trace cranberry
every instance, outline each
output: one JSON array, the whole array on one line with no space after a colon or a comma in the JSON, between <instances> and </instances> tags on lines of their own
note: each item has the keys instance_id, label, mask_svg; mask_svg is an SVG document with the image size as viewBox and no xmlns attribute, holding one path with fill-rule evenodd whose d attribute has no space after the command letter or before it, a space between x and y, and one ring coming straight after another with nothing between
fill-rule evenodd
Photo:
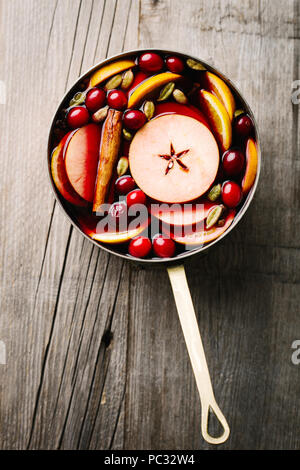
<instances>
[{"instance_id":1,"label":"cranberry","mask_svg":"<svg viewBox=\"0 0 300 470\"><path fill-rule=\"evenodd\" d=\"M184 69L184 64L182 60L178 57L174 56L171 56L166 59L166 63L167 67L171 72L176 73L181 73Z\"/></svg>"},{"instance_id":2,"label":"cranberry","mask_svg":"<svg viewBox=\"0 0 300 470\"><path fill-rule=\"evenodd\" d=\"M228 181L223 184L222 189L222 199L225 205L230 208L234 208L235 207L240 203L242 194L240 186L236 183L232 181Z\"/></svg>"},{"instance_id":3,"label":"cranberry","mask_svg":"<svg viewBox=\"0 0 300 470\"><path fill-rule=\"evenodd\" d=\"M156 255L162 258L166 258L171 257L174 255L175 249L175 243L169 238L163 235L159 234L154 237L153 242L153 249Z\"/></svg>"},{"instance_id":4,"label":"cranberry","mask_svg":"<svg viewBox=\"0 0 300 470\"><path fill-rule=\"evenodd\" d=\"M131 255L138 258L143 258L147 256L150 253L152 246L151 242L149 238L143 236L139 236L131 240L131 241L128 248L130 255Z\"/></svg>"},{"instance_id":5,"label":"cranberry","mask_svg":"<svg viewBox=\"0 0 300 470\"><path fill-rule=\"evenodd\" d=\"M122 110L126 108L127 104L127 100L126 96L122 90L111 90L108 95L107 100L108 105L112 108L118 110Z\"/></svg>"},{"instance_id":6,"label":"cranberry","mask_svg":"<svg viewBox=\"0 0 300 470\"><path fill-rule=\"evenodd\" d=\"M232 149L233 150L228 150L223 154L222 161L223 168L227 175L231 176L235 176L240 174L243 169L245 160L244 154L241 151Z\"/></svg>"},{"instance_id":7,"label":"cranberry","mask_svg":"<svg viewBox=\"0 0 300 470\"><path fill-rule=\"evenodd\" d=\"M134 189L136 185L134 180L131 176L127 175L124 175L117 179L115 183L115 188L118 193L119 194L123 195L127 194Z\"/></svg>"},{"instance_id":8,"label":"cranberry","mask_svg":"<svg viewBox=\"0 0 300 470\"><path fill-rule=\"evenodd\" d=\"M89 113L87 109L85 107L81 106L77 106L72 108L71 108L67 116L67 122L69 127L74 129L83 126L87 124L89 120Z\"/></svg>"},{"instance_id":9,"label":"cranberry","mask_svg":"<svg viewBox=\"0 0 300 470\"><path fill-rule=\"evenodd\" d=\"M127 206L130 207L135 204L140 204L145 205L146 203L146 196L142 190L138 189L132 191L127 195L126 200Z\"/></svg>"},{"instance_id":10,"label":"cranberry","mask_svg":"<svg viewBox=\"0 0 300 470\"><path fill-rule=\"evenodd\" d=\"M96 88L92 88L87 94L85 102L85 104L88 110L93 113L95 112L103 106L105 102L106 98L106 94L103 89Z\"/></svg>"},{"instance_id":11,"label":"cranberry","mask_svg":"<svg viewBox=\"0 0 300 470\"><path fill-rule=\"evenodd\" d=\"M252 121L248 115L242 115L235 120L234 125L234 129L237 135L241 136L242 137L248 137L252 131L253 127L253 125Z\"/></svg>"},{"instance_id":12,"label":"cranberry","mask_svg":"<svg viewBox=\"0 0 300 470\"><path fill-rule=\"evenodd\" d=\"M138 110L129 110L125 112L123 119L125 127L132 130L136 130L140 128L144 125L146 121L146 117L145 115L142 111Z\"/></svg>"},{"instance_id":13,"label":"cranberry","mask_svg":"<svg viewBox=\"0 0 300 470\"><path fill-rule=\"evenodd\" d=\"M148 52L141 55L138 62L141 69L146 72L156 72L160 71L163 67L164 63L162 58L156 53L152 52Z\"/></svg>"}]
</instances>

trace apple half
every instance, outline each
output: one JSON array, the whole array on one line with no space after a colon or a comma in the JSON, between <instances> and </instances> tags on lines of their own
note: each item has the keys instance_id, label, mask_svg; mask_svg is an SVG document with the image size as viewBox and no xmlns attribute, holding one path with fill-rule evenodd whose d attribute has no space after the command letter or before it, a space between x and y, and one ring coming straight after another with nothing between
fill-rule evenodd
<instances>
[{"instance_id":1,"label":"apple half","mask_svg":"<svg viewBox=\"0 0 300 470\"><path fill-rule=\"evenodd\" d=\"M185 229L183 234L176 234L176 231L172 232L167 225L162 225L162 231L175 241L180 244L184 244L190 246L197 246L205 244L210 242L214 240L223 234L228 228L231 224L234 219L236 211L233 209L229 211L229 212L225 220L225 224L221 227L216 225L211 228L207 230L204 229L193 231L192 228L188 229Z\"/></svg>"},{"instance_id":2,"label":"apple half","mask_svg":"<svg viewBox=\"0 0 300 470\"><path fill-rule=\"evenodd\" d=\"M66 134L62 139L56 148L53 150L51 158L51 172L53 180L60 194L69 202L75 205L80 206L84 206L88 203L79 196L71 185L68 178L65 168L64 155L64 149L67 144L73 133L72 131Z\"/></svg>"},{"instance_id":3,"label":"apple half","mask_svg":"<svg viewBox=\"0 0 300 470\"><path fill-rule=\"evenodd\" d=\"M71 137L65 149L65 167L68 178L72 186L80 197L89 202L93 202L94 191L98 165L99 157L99 151L101 136L101 127L96 124L89 124L78 129Z\"/></svg>"},{"instance_id":4,"label":"apple half","mask_svg":"<svg viewBox=\"0 0 300 470\"><path fill-rule=\"evenodd\" d=\"M129 148L129 164L131 173L137 184L150 198L163 202L172 203L181 203L194 200L203 195L215 180L219 165L219 152L217 143L212 133L204 124L193 118L186 116L174 114L169 114L151 120L136 133Z\"/></svg>"},{"instance_id":5,"label":"apple half","mask_svg":"<svg viewBox=\"0 0 300 470\"><path fill-rule=\"evenodd\" d=\"M158 103L155 108L154 118L159 117L163 115L172 114L177 114L191 117L201 122L210 128L208 123L203 113L199 109L194 106L190 104L188 106L186 105L173 102L168 102L166 103Z\"/></svg>"},{"instance_id":6,"label":"apple half","mask_svg":"<svg viewBox=\"0 0 300 470\"><path fill-rule=\"evenodd\" d=\"M171 204L173 205L156 203L152 201L149 206L149 210L152 215L157 218L162 222L169 225L174 226L187 226L197 224L205 220L208 214L212 207L216 205L214 202L200 200L200 201L191 203L183 204Z\"/></svg>"}]
</instances>

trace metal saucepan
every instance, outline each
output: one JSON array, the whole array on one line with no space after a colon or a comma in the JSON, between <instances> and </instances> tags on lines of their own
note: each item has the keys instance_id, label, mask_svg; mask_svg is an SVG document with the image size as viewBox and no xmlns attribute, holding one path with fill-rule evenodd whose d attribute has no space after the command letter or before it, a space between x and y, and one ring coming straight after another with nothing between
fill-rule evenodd
<instances>
[{"instance_id":1,"label":"metal saucepan","mask_svg":"<svg viewBox=\"0 0 300 470\"><path fill-rule=\"evenodd\" d=\"M99 62L78 79L72 88L66 93L53 118L49 134L47 158L49 175L51 183L56 199L75 228L92 243L111 254L136 262L137 261L145 266L159 265L167 268L168 273L174 295L178 313L195 378L200 398L202 410L201 429L203 437L209 444L221 444L228 439L230 431L227 421L217 403L214 395L204 350L190 293L185 273L184 262L187 258L201 254L223 239L239 222L247 210L254 195L260 174L261 160L260 145L257 125L250 107L232 82L216 69L198 58L175 51L152 49L140 49L122 53ZM140 54L150 50L154 50L162 54L178 54L184 58L191 58L204 64L208 70L220 76L234 91L240 102L241 106L249 115L253 121L255 136L258 147L258 168L255 182L248 195L246 200L228 229L220 236L209 244L183 253L178 257L169 260L161 259L147 259L143 260L131 258L93 240L84 233L64 203L56 188L52 179L50 167L51 150L53 131L58 114L67 97L71 96L77 85L94 71L100 67L114 60ZM211 436L208 431L208 419L210 411L213 412L223 427L223 434L218 437Z\"/></svg>"}]
</instances>

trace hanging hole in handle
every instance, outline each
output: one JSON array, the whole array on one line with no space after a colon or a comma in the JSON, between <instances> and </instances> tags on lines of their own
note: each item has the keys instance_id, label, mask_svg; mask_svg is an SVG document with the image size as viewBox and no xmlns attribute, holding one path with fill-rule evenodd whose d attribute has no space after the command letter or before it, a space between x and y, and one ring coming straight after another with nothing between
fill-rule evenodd
<instances>
[{"instance_id":1,"label":"hanging hole in handle","mask_svg":"<svg viewBox=\"0 0 300 470\"><path fill-rule=\"evenodd\" d=\"M225 442L228 438L230 433L230 429L227 422L225 417L221 411L217 403L202 406L202 412L201 425L203 438L210 444L221 444ZM211 435L210 430L212 430L213 434L220 437L215 437Z\"/></svg>"}]
</instances>

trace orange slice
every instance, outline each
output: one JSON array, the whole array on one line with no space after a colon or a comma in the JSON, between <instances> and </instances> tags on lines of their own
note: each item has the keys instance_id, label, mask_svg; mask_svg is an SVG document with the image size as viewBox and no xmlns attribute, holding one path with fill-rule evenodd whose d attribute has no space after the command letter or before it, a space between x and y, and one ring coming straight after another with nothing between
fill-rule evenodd
<instances>
[{"instance_id":1,"label":"orange slice","mask_svg":"<svg viewBox=\"0 0 300 470\"><path fill-rule=\"evenodd\" d=\"M147 220L141 224L138 228L130 228L126 231L112 232L103 232L97 233L97 226L94 230L86 227L82 227L85 233L90 236L94 240L100 242L111 244L115 244L127 242L129 240L135 237L140 235L145 229L148 225L149 221Z\"/></svg>"},{"instance_id":2,"label":"orange slice","mask_svg":"<svg viewBox=\"0 0 300 470\"><path fill-rule=\"evenodd\" d=\"M242 190L244 194L248 193L252 186L255 180L257 171L258 160L258 156L257 147L255 141L250 137L247 142L246 149L246 166L245 175L242 182Z\"/></svg>"},{"instance_id":3,"label":"orange slice","mask_svg":"<svg viewBox=\"0 0 300 470\"><path fill-rule=\"evenodd\" d=\"M146 95L150 93L157 88L166 84L170 82L175 81L182 77L181 75L169 72L165 72L150 77L150 78L144 81L137 87L133 91L129 98L128 104L128 108L131 108L135 106L140 103L140 102Z\"/></svg>"},{"instance_id":4,"label":"orange slice","mask_svg":"<svg viewBox=\"0 0 300 470\"><path fill-rule=\"evenodd\" d=\"M210 92L211 92L218 97L225 107L228 113L230 120L232 121L235 109L235 101L232 93L230 89L224 81L220 78L214 74L210 72L205 72L205 78L206 84Z\"/></svg>"},{"instance_id":5,"label":"orange slice","mask_svg":"<svg viewBox=\"0 0 300 470\"><path fill-rule=\"evenodd\" d=\"M184 234L177 236L176 231L173 233L169 233L167 226L162 226L162 231L171 237L175 241L178 243L188 245L202 245L212 241L217 238L225 232L231 224L234 218L236 211L234 210L230 210L226 218L224 226L221 227L215 226L208 230L201 230L193 232L192 230L188 230L185 228Z\"/></svg>"},{"instance_id":6,"label":"orange slice","mask_svg":"<svg viewBox=\"0 0 300 470\"><path fill-rule=\"evenodd\" d=\"M126 70L135 66L136 65L134 61L132 60L122 60L114 62L113 62L107 65L106 65L94 72L90 79L89 86L91 88L96 86L116 74L118 74Z\"/></svg>"},{"instance_id":7,"label":"orange slice","mask_svg":"<svg viewBox=\"0 0 300 470\"><path fill-rule=\"evenodd\" d=\"M222 151L226 151L230 147L232 139L232 128L230 119L225 107L221 101L216 96L209 92L203 89L199 90L200 106L206 115L214 132L215 137L218 141Z\"/></svg>"}]
</instances>

